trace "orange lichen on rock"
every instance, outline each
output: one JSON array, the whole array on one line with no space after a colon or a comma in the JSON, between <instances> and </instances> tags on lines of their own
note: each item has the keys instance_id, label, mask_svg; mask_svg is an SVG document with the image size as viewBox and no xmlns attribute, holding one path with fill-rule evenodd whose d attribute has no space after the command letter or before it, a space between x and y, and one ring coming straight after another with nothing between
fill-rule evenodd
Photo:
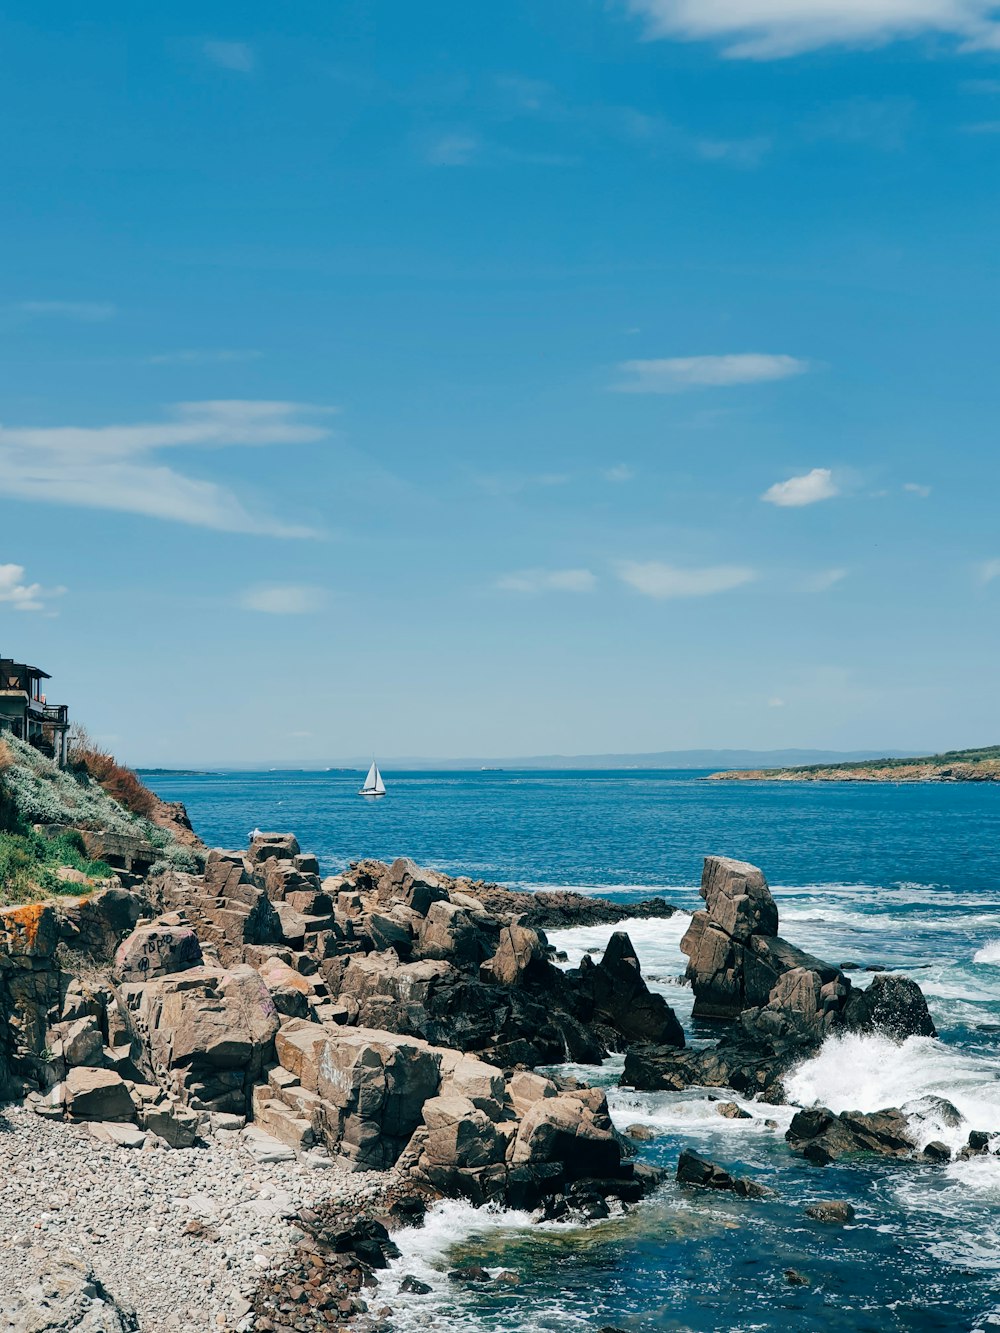
<instances>
[{"instance_id":1,"label":"orange lichen on rock","mask_svg":"<svg viewBox=\"0 0 1000 1333\"><path fill-rule=\"evenodd\" d=\"M10 952L25 955L47 955L53 951L57 938L56 920L51 906L44 903L32 903L4 910L2 917L10 937Z\"/></svg>"}]
</instances>

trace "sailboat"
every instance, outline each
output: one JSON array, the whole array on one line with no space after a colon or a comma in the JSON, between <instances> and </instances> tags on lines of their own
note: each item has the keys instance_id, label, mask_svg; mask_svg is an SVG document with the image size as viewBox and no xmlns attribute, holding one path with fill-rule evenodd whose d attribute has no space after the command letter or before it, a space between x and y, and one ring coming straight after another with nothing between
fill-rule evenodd
<instances>
[{"instance_id":1,"label":"sailboat","mask_svg":"<svg viewBox=\"0 0 1000 1333\"><path fill-rule=\"evenodd\" d=\"M362 796L374 798L386 795L386 789L380 772L374 758L363 786L359 792Z\"/></svg>"}]
</instances>

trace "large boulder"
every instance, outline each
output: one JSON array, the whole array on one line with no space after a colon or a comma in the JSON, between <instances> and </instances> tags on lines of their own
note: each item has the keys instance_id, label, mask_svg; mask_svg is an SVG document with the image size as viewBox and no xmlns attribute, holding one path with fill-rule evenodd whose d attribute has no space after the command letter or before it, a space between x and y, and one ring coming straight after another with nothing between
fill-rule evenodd
<instances>
[{"instance_id":1,"label":"large boulder","mask_svg":"<svg viewBox=\"0 0 1000 1333\"><path fill-rule=\"evenodd\" d=\"M766 1007L776 984L786 972L800 968L817 973L822 986L835 979L847 985L840 971L777 937L778 913L762 872L748 863L715 856L705 858L701 888L708 910L696 912L680 946L689 959L687 974L695 994L694 1016L705 1018L734 1018L746 1009Z\"/></svg>"},{"instance_id":2,"label":"large boulder","mask_svg":"<svg viewBox=\"0 0 1000 1333\"><path fill-rule=\"evenodd\" d=\"M135 1119L136 1108L128 1088L121 1076L108 1069L75 1067L68 1070L64 1086L65 1103L68 1113L75 1119L99 1121L130 1121Z\"/></svg>"},{"instance_id":3,"label":"large boulder","mask_svg":"<svg viewBox=\"0 0 1000 1333\"><path fill-rule=\"evenodd\" d=\"M440 1081L440 1058L426 1042L392 1033L345 1028L327 1028L327 1039L319 1053L316 1090L323 1102L321 1125L326 1145L353 1169L379 1169L394 1165L421 1120L424 1102L436 1094Z\"/></svg>"},{"instance_id":4,"label":"large boulder","mask_svg":"<svg viewBox=\"0 0 1000 1333\"><path fill-rule=\"evenodd\" d=\"M860 1032L878 1032L900 1041L912 1036L935 1037L936 1030L924 996L918 985L908 977L895 974L880 973L875 975L867 989L852 992L845 1010L844 1021L849 1030Z\"/></svg>"},{"instance_id":5,"label":"large boulder","mask_svg":"<svg viewBox=\"0 0 1000 1333\"><path fill-rule=\"evenodd\" d=\"M784 1136L793 1151L800 1153L813 1164L824 1165L842 1158L868 1154L897 1158L908 1157L914 1154L916 1146L907 1117L898 1109L890 1108L867 1114L854 1111L837 1114L825 1107L817 1107L797 1112Z\"/></svg>"},{"instance_id":6,"label":"large boulder","mask_svg":"<svg viewBox=\"0 0 1000 1333\"><path fill-rule=\"evenodd\" d=\"M273 1000L261 976L247 965L230 969L200 967L139 984L126 983L119 988L135 1035L155 1080L195 1109L246 1115L252 1089L274 1057L274 1038L280 1024Z\"/></svg>"},{"instance_id":7,"label":"large boulder","mask_svg":"<svg viewBox=\"0 0 1000 1333\"><path fill-rule=\"evenodd\" d=\"M52 1254L39 1248L31 1252L35 1272L33 1278L24 1284L0 1283L0 1325L5 1333L54 1333L58 1330L78 1330L82 1333L133 1333L140 1327L134 1311L116 1301L96 1276L86 1261L61 1249Z\"/></svg>"},{"instance_id":8,"label":"large boulder","mask_svg":"<svg viewBox=\"0 0 1000 1333\"><path fill-rule=\"evenodd\" d=\"M121 982L139 982L176 973L201 965L203 958L197 935L190 927L181 925L163 925L155 923L137 928L118 946L114 961L115 976Z\"/></svg>"}]
</instances>

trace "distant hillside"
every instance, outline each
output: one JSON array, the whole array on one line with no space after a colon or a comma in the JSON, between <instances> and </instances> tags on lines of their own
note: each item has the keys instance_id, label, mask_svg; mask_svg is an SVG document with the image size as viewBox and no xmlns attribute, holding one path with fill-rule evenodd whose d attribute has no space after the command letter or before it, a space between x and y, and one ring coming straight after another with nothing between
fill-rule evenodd
<instances>
[{"instance_id":1,"label":"distant hillside","mask_svg":"<svg viewBox=\"0 0 1000 1333\"><path fill-rule=\"evenodd\" d=\"M713 773L710 777L715 780L874 782L983 782L1000 781L1000 745L920 757L884 757L874 760L828 764L816 764L764 769L734 769Z\"/></svg>"},{"instance_id":2,"label":"distant hillside","mask_svg":"<svg viewBox=\"0 0 1000 1333\"><path fill-rule=\"evenodd\" d=\"M693 749L660 752L494 757L430 758L422 756L379 756L379 767L384 773L415 771L543 770L568 771L591 770L711 770L725 768L773 768L792 765L841 764L856 761L873 761L887 752L874 749L850 752L800 749L764 750L721 749ZM221 771L318 770L321 765L271 761L230 766ZM366 771L371 761L370 757L332 759L321 767L327 771ZM146 775L203 772L207 770L175 770L140 768L139 772ZM905 758L910 752L890 752L894 758Z\"/></svg>"}]
</instances>

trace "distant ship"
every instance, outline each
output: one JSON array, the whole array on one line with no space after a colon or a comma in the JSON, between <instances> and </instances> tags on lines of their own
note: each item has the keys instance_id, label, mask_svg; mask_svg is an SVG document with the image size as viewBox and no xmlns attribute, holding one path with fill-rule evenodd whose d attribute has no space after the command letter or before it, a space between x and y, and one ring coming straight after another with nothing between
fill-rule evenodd
<instances>
[{"instance_id":1,"label":"distant ship","mask_svg":"<svg viewBox=\"0 0 1000 1333\"><path fill-rule=\"evenodd\" d=\"M374 798L381 797L386 794L386 789L376 762L373 760L363 786L359 792L362 796Z\"/></svg>"}]
</instances>

